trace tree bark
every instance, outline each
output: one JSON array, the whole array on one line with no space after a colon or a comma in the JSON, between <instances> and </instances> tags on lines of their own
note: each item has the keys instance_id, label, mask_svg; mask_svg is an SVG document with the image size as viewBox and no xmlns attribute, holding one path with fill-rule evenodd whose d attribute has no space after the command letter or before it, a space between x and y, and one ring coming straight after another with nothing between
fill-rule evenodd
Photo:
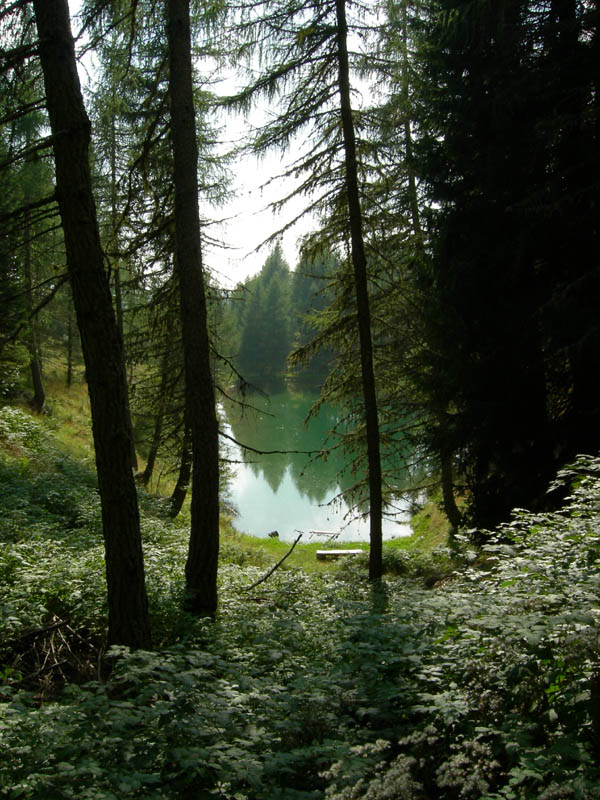
<instances>
[{"instance_id":1,"label":"tree bark","mask_svg":"<svg viewBox=\"0 0 600 800\"><path fill-rule=\"evenodd\" d=\"M89 166L90 124L84 106L77 71L67 0L32 0L40 42L39 50L46 92L46 102L52 131L58 202L63 226L68 266L87 375L105 543L109 617L108 643L147 648L151 645L136 489L130 463L131 446L126 417L126 387L124 379L122 346L114 314L108 280L104 268Z\"/></svg>"},{"instance_id":2,"label":"tree bark","mask_svg":"<svg viewBox=\"0 0 600 800\"><path fill-rule=\"evenodd\" d=\"M110 188L111 200L111 227L115 240L115 246L118 242L117 221L117 195L116 154L117 146L116 137L115 120L113 115L110 131L110 148L111 182ZM113 265L114 278L116 319L120 338L124 343L124 321L120 266L117 259ZM126 413L131 445L131 467L136 473L138 469L138 464L133 426L129 401L129 392L126 391ZM126 386L128 386L126 365L124 356L123 361L123 373Z\"/></svg>"},{"instance_id":3,"label":"tree bark","mask_svg":"<svg viewBox=\"0 0 600 800\"><path fill-rule=\"evenodd\" d=\"M190 427L186 420L184 431L181 453L180 466L177 481L172 493L170 501L170 515L173 519L179 514L185 500L189 486L192 469L192 461L191 434Z\"/></svg>"},{"instance_id":4,"label":"tree bark","mask_svg":"<svg viewBox=\"0 0 600 800\"><path fill-rule=\"evenodd\" d=\"M186 607L191 613L213 615L217 606L217 568L219 544L219 507L218 430L210 362L206 304L201 253L197 170L198 156L193 95L189 0L167 0L167 20L169 51L169 85L171 109L171 134L174 164L176 267L180 290L186 391L186 411L191 427L193 456L190 542L186 567Z\"/></svg>"},{"instance_id":5,"label":"tree bark","mask_svg":"<svg viewBox=\"0 0 600 800\"><path fill-rule=\"evenodd\" d=\"M360 351L362 384L366 429L369 491L370 539L369 578L377 581L382 576L382 482L378 414L373 363L371 328L366 259L364 243L358 176L355 135L350 96L349 63L347 45L347 26L344 0L336 0L338 71L338 81L340 96L340 108L344 141L346 180L352 260L354 272Z\"/></svg>"},{"instance_id":6,"label":"tree bark","mask_svg":"<svg viewBox=\"0 0 600 800\"><path fill-rule=\"evenodd\" d=\"M28 347L30 355L30 364L33 392L32 406L37 413L42 413L45 403L45 392L43 382L37 330L37 321L34 311L35 304L33 297L33 273L31 259L31 236L29 210L25 210L24 231L25 244L24 260L25 274L27 286L27 306L29 317L29 330Z\"/></svg>"}]
</instances>

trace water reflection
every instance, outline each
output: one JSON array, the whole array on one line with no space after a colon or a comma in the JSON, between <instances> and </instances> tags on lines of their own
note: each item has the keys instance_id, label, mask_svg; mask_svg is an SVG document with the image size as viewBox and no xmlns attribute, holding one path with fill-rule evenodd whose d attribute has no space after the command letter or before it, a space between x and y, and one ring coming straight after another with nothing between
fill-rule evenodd
<instances>
[{"instance_id":1,"label":"water reflection","mask_svg":"<svg viewBox=\"0 0 600 800\"><path fill-rule=\"evenodd\" d=\"M270 530L278 530L281 539L293 539L296 530L342 530L340 540L368 540L368 520L350 519L348 506L342 501L330 502L356 481L356 477L344 471L345 459L341 450L332 450L325 460L317 455L325 448L328 434L337 420L335 409L325 408L306 425L304 421L316 397L301 393L281 393L268 399L252 398L252 404L261 410L243 410L231 403L223 410L227 419L228 431L235 439L260 451L287 451L268 455L259 455L230 445L228 457L240 460L230 485L230 498L238 513L233 523L239 530L258 536L266 536ZM397 520L384 520L384 538L410 534L404 509ZM290 451L303 451L293 455Z\"/></svg>"}]
</instances>

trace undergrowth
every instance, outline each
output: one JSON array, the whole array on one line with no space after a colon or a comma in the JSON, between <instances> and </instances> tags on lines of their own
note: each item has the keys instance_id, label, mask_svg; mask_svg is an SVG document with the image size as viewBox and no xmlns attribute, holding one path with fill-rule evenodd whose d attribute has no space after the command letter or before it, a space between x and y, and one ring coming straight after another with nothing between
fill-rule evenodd
<instances>
[{"instance_id":1,"label":"undergrowth","mask_svg":"<svg viewBox=\"0 0 600 800\"><path fill-rule=\"evenodd\" d=\"M227 533L220 572L220 612L215 622L194 619L180 611L187 524L168 521L158 500L141 493L144 551L156 651L102 650L105 613L103 564L98 499L90 466L64 456L43 426L19 410L0 409L0 476L3 488L0 513L0 796L35 800L143 798L147 800L222 798L226 800L401 800L479 798L594 798L599 796L600 696L599 632L600 554L600 462L585 458L559 478L573 487L564 511L537 515L517 510L511 523L490 534L483 552L475 552L468 538L458 542L453 562L442 549L421 557L390 549L387 578L378 586L370 586L359 560L330 573L313 573L285 565L256 589L247 588L264 572L269 558Z\"/></svg>"}]
</instances>

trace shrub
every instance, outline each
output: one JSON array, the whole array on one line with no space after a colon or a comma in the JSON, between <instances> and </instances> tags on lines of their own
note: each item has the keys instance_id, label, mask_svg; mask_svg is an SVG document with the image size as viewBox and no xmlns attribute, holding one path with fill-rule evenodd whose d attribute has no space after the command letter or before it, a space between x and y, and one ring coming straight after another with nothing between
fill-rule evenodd
<instances>
[{"instance_id":1,"label":"shrub","mask_svg":"<svg viewBox=\"0 0 600 800\"><path fill-rule=\"evenodd\" d=\"M4 406L0 408L0 443L7 445L17 445L26 448L34 448L39 445L42 440L44 433L42 425L29 414L16 407L8 406Z\"/></svg>"}]
</instances>

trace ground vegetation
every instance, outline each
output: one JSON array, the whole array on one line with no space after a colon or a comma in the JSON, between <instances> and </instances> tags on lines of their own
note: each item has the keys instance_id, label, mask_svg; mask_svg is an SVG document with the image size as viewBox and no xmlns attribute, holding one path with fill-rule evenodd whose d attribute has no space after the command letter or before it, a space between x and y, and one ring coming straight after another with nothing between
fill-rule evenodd
<instances>
[{"instance_id":1,"label":"ground vegetation","mask_svg":"<svg viewBox=\"0 0 600 800\"><path fill-rule=\"evenodd\" d=\"M515 512L510 523L488 534L488 544L478 552L466 541L425 554L384 548L385 578L375 586L367 580L366 561L314 574L286 561L266 582L249 589L277 560L270 541L262 550L223 529L220 576L221 610L213 623L182 612L180 570L187 547L187 522L170 520L161 501L141 491L140 502L154 652L115 647L105 652L105 590L102 576L101 513L91 464L66 453L51 430L60 420L38 419L20 408L5 406L0 413L0 467L3 485L0 542L2 624L0 630L0 721L3 745L0 781L4 794L27 798L112 797L177 798L202 795L236 798L491 798L594 798L600 784L596 756L600 724L598 701L598 589L600 466L586 457L557 477L571 492L561 513Z\"/></svg>"}]
</instances>

